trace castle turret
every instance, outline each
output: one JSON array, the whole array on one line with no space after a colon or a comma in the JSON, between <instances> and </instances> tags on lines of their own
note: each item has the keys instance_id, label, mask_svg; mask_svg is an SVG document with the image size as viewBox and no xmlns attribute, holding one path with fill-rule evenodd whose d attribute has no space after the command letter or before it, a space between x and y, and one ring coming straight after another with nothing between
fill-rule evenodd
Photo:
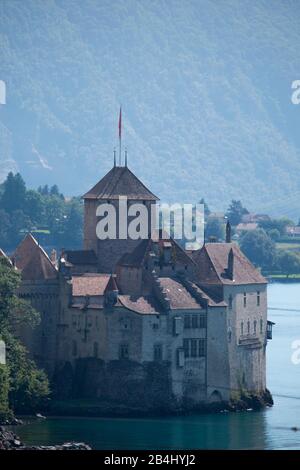
<instances>
[{"instance_id":1,"label":"castle turret","mask_svg":"<svg viewBox=\"0 0 300 470\"><path fill-rule=\"evenodd\" d=\"M128 227L131 221L135 218L136 214L127 215L132 205L137 204L144 206L147 210L147 216L148 224L146 236L150 237L151 227L155 223L153 220L153 207L158 199L129 169L128 167L114 166L94 187L83 196L84 200L84 250L94 250L98 258L98 269L102 272L113 272L118 261L124 254L132 251L140 242L145 233L139 239L132 239L128 234ZM115 222L115 227L107 232L105 239L99 238L99 223L105 219L111 213Z\"/></svg>"}]
</instances>

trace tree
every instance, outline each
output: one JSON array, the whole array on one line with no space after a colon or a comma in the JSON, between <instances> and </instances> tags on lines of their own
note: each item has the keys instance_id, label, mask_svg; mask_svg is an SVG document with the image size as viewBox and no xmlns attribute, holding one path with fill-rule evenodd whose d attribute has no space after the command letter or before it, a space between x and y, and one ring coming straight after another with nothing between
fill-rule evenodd
<instances>
[{"instance_id":1,"label":"tree","mask_svg":"<svg viewBox=\"0 0 300 470\"><path fill-rule=\"evenodd\" d=\"M25 203L25 212L32 222L34 224L42 223L44 214L44 203L43 198L39 192L33 190L29 190L26 192Z\"/></svg>"},{"instance_id":2,"label":"tree","mask_svg":"<svg viewBox=\"0 0 300 470\"><path fill-rule=\"evenodd\" d=\"M2 209L0 209L0 247L5 247L9 244L10 238L11 227L10 218L8 214Z\"/></svg>"},{"instance_id":3,"label":"tree","mask_svg":"<svg viewBox=\"0 0 300 470\"><path fill-rule=\"evenodd\" d=\"M25 323L34 327L38 322L39 316L29 304L16 296L15 292L19 285L21 280L20 275L10 264L6 258L0 258L0 325L1 339L5 342L7 350L7 364L0 367L0 420L11 415L11 410L19 412L31 412L37 410L47 397L49 393L48 382L45 373L36 368L35 363L29 359L25 348L14 335L19 323Z\"/></svg>"},{"instance_id":4,"label":"tree","mask_svg":"<svg viewBox=\"0 0 300 470\"><path fill-rule=\"evenodd\" d=\"M56 184L54 185L50 188L50 195L53 196L60 196L59 190L57 185Z\"/></svg>"},{"instance_id":5,"label":"tree","mask_svg":"<svg viewBox=\"0 0 300 470\"><path fill-rule=\"evenodd\" d=\"M242 216L249 213L247 209L243 207L241 201L239 200L232 200L230 205L226 213L226 215L232 225L234 226L238 225L241 221L242 220Z\"/></svg>"},{"instance_id":6,"label":"tree","mask_svg":"<svg viewBox=\"0 0 300 470\"><path fill-rule=\"evenodd\" d=\"M275 255L276 251L275 244L262 228L257 230L246 232L242 237L240 243L240 247L243 252L249 259L254 265L259 266L265 269L271 269L274 263L275 259Z\"/></svg>"},{"instance_id":7,"label":"tree","mask_svg":"<svg viewBox=\"0 0 300 470\"><path fill-rule=\"evenodd\" d=\"M271 229L268 233L269 237L275 242L279 240L280 238L280 231L278 229L274 228L275 229Z\"/></svg>"},{"instance_id":8,"label":"tree","mask_svg":"<svg viewBox=\"0 0 300 470\"><path fill-rule=\"evenodd\" d=\"M220 240L224 239L224 224L221 223L219 219L212 217L208 219L205 230L205 237L208 241L210 237L214 237L216 240Z\"/></svg>"},{"instance_id":9,"label":"tree","mask_svg":"<svg viewBox=\"0 0 300 470\"><path fill-rule=\"evenodd\" d=\"M11 213L15 210L23 209L25 198L26 190L26 186L24 180L18 172L15 176L11 171L7 177L4 183L4 189L3 194L1 200L1 206L6 212Z\"/></svg>"},{"instance_id":10,"label":"tree","mask_svg":"<svg viewBox=\"0 0 300 470\"><path fill-rule=\"evenodd\" d=\"M277 257L277 261L276 263L280 271L288 277L291 274L299 274L300 272L300 256L295 253L292 252L287 250L283 250L278 253Z\"/></svg>"},{"instance_id":11,"label":"tree","mask_svg":"<svg viewBox=\"0 0 300 470\"><path fill-rule=\"evenodd\" d=\"M199 203L204 205L204 213L205 219L206 221L209 216L211 212L209 208L207 203L206 203L204 198L201 198L199 202Z\"/></svg>"},{"instance_id":12,"label":"tree","mask_svg":"<svg viewBox=\"0 0 300 470\"><path fill-rule=\"evenodd\" d=\"M262 221L259 223L259 227L263 228L268 234L270 231L275 229L279 231L281 237L285 234L286 228L289 225L294 225L294 224L290 219L284 218L280 218L278 219L274 219Z\"/></svg>"}]
</instances>

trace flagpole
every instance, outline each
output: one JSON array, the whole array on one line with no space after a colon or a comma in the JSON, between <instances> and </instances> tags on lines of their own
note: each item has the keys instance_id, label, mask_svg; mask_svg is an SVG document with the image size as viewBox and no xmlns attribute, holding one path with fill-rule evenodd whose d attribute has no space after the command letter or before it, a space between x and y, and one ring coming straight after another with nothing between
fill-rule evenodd
<instances>
[{"instance_id":1,"label":"flagpole","mask_svg":"<svg viewBox=\"0 0 300 470\"><path fill-rule=\"evenodd\" d=\"M122 142L122 106L120 106L119 121L119 166L121 166L121 160Z\"/></svg>"}]
</instances>

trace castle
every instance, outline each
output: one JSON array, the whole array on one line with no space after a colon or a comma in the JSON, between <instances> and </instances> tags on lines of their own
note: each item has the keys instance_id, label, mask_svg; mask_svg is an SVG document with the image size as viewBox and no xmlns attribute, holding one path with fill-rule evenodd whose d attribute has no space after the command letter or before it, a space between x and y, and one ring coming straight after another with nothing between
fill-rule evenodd
<instances>
[{"instance_id":1,"label":"castle","mask_svg":"<svg viewBox=\"0 0 300 470\"><path fill-rule=\"evenodd\" d=\"M19 296L29 301L41 314L41 324L34 330L24 326L19 334L38 365L44 368L52 379L57 396L64 398L94 398L131 409L162 410L190 409L241 402L244 397L252 397L265 403L272 400L266 388L266 345L271 336L272 323L267 321L267 281L241 252L237 244L231 241L230 227L227 223L226 243L205 243L198 251L186 252L176 241L166 234L141 240L121 239L101 240L96 236L97 208L103 204L111 204L117 209L119 197L126 196L128 206L137 202L150 209L159 199L125 166L114 166L84 197L84 250L64 250L57 261L53 252L50 258L31 234L27 235L10 258L22 276L22 283L18 291Z\"/></svg>"}]
</instances>

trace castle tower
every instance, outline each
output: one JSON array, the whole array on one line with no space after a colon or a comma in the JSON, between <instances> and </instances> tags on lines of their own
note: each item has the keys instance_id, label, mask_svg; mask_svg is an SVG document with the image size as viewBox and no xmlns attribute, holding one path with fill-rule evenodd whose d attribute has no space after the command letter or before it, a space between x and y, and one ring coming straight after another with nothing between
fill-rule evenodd
<instances>
[{"instance_id":1,"label":"castle tower","mask_svg":"<svg viewBox=\"0 0 300 470\"><path fill-rule=\"evenodd\" d=\"M129 169L128 167L114 166L94 187L83 196L84 200L84 250L94 250L98 258L99 263L97 268L101 272L114 272L115 266L119 259L126 253L133 251L136 246L141 242L141 238L135 239L128 237L128 232L124 235L124 223L119 224L120 206L120 198L123 198L123 209L126 202L128 211L133 204L142 204L147 208L148 214L148 237L151 232L151 222L153 222L153 207L158 199ZM111 205L115 208L116 220L116 238L109 237L105 239L99 239L96 232L97 226L100 220L104 218L103 214L107 205ZM127 227L135 217L133 216L127 216ZM96 214L102 211L102 217Z\"/></svg>"}]
</instances>

